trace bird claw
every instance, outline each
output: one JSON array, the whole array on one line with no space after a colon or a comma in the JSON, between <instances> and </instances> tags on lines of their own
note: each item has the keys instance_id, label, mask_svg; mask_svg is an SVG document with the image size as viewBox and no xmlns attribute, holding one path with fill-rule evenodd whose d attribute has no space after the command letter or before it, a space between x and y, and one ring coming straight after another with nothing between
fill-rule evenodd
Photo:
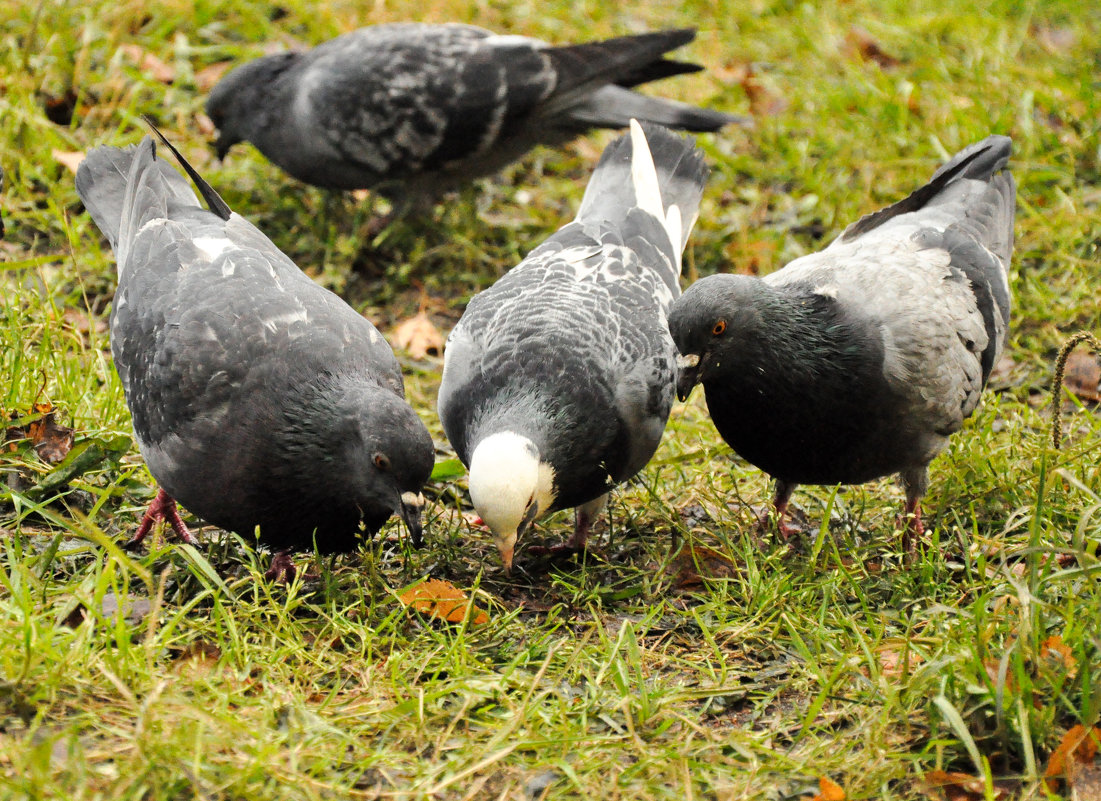
<instances>
[{"instance_id":1,"label":"bird claw","mask_svg":"<svg viewBox=\"0 0 1101 801\"><path fill-rule=\"evenodd\" d=\"M294 580L297 574L297 569L287 551L280 551L274 554L270 568L264 573L264 577L268 582L281 583L289 586Z\"/></svg>"},{"instance_id":2,"label":"bird claw","mask_svg":"<svg viewBox=\"0 0 1101 801\"><path fill-rule=\"evenodd\" d=\"M163 489L159 489L158 493L147 509L135 534L123 545L123 549L132 550L138 547L152 530L156 521L162 521L167 523L182 542L195 546L200 545L199 541L190 531L184 523L179 513L175 500Z\"/></svg>"}]
</instances>

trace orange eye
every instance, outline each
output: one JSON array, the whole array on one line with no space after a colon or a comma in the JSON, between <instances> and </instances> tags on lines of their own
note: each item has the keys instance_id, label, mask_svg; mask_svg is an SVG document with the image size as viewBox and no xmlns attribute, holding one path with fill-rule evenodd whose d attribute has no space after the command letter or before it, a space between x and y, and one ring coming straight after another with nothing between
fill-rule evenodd
<instances>
[{"instance_id":1,"label":"orange eye","mask_svg":"<svg viewBox=\"0 0 1101 801\"><path fill-rule=\"evenodd\" d=\"M384 471L388 470L390 467L390 461L387 456L381 453L375 455L373 460L375 465L379 470Z\"/></svg>"},{"instance_id":2,"label":"orange eye","mask_svg":"<svg viewBox=\"0 0 1101 801\"><path fill-rule=\"evenodd\" d=\"M712 333L716 336L723 334L726 329L727 325L724 320L718 320L714 325L712 329Z\"/></svg>"}]
</instances>

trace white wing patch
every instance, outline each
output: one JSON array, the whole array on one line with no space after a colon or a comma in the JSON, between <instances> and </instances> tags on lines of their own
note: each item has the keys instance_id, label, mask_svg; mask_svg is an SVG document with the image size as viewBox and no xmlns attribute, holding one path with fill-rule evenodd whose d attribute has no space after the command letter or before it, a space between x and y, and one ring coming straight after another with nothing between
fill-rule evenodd
<instances>
[{"instance_id":1,"label":"white wing patch","mask_svg":"<svg viewBox=\"0 0 1101 801\"><path fill-rule=\"evenodd\" d=\"M197 237L191 240L196 248L202 253L211 261L213 260L229 249L235 247L234 243L230 239L223 237Z\"/></svg>"}]
</instances>

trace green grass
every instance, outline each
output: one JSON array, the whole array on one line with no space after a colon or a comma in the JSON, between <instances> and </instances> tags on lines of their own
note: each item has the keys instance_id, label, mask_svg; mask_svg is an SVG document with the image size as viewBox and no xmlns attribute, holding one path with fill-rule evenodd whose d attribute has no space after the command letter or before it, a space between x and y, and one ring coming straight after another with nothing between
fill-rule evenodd
<instances>
[{"instance_id":1,"label":"green grass","mask_svg":"<svg viewBox=\"0 0 1101 801\"><path fill-rule=\"evenodd\" d=\"M1070 413L1063 450L1050 450L1047 406L1054 353L1073 330L1101 330L1097 269L1101 236L1101 18L1084 3L915 3L655 2L627 7L603 2L423 3L29 1L0 6L0 162L9 177L0 202L8 233L0 243L0 408L18 417L48 399L92 455L61 487L25 443L8 443L0 468L0 797L89 799L464 798L782 799L813 795L821 775L841 783L850 799L917 799L920 776L937 767L1008 781L1021 798L1049 797L1038 777L1066 729L1101 715L1100 423L1089 408ZM947 155L993 131L1013 136L1019 193L1011 358L980 409L931 467L930 544L910 566L902 559L895 519L902 493L889 479L857 487L802 487L794 498L810 522L806 547L793 554L752 541L752 508L768 502L768 481L721 445L698 396L675 412L654 463L614 496L595 556L551 566L519 554L519 574L507 579L487 535L468 526L463 478L433 484L423 552L409 552L396 521L352 558L320 563L288 589L260 581L265 557L239 537L207 528L202 549L157 544L132 555L118 548L156 489L132 444L129 419L103 328L114 287L114 257L77 200L71 175L51 153L138 141L149 113L225 197L322 283L334 288L385 329L425 304L443 330L455 322L471 293L488 285L573 214L606 133L557 151L541 151L437 208L428 223L401 222L374 243L364 239L373 207L293 183L246 146L218 165L199 127L201 69L223 60L256 57L270 41L314 43L362 24L400 19L457 20L567 42L663 27L697 25L701 36L682 54L708 64L709 72L669 81L660 92L717 107L750 110L738 65L753 61L757 82L785 106L750 130L700 137L714 171L686 260L688 272L769 271L828 242L848 221L911 192ZM490 622L439 624L401 606L395 594L425 576L449 580L472 594ZM408 394L440 444L445 442L433 408L441 360L405 361ZM684 578L691 548L716 550L732 563L703 584ZM158 83L118 49L134 43L175 68L173 84ZM900 63L882 67L852 49L857 26ZM571 521L563 514L539 524L527 543L561 540ZM45 105L71 92L77 109L68 125L49 120ZM1043 645L1055 635L1071 650L1065 660Z\"/></svg>"}]
</instances>

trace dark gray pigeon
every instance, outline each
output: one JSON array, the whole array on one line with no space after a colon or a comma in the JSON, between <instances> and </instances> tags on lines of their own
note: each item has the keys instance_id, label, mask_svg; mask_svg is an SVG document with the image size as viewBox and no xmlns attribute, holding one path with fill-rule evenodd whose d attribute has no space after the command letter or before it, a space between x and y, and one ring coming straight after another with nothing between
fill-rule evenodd
<instances>
[{"instance_id":1,"label":"dark gray pigeon","mask_svg":"<svg viewBox=\"0 0 1101 801\"><path fill-rule=\"evenodd\" d=\"M535 518L555 509L578 507L574 533L564 548L583 548L592 521L605 505L609 490L640 471L653 455L662 435L674 395L676 350L667 329L666 313L679 291L680 259L695 218L708 170L694 144L660 127L631 122L631 133L616 140L605 151L588 186L575 220L562 228L489 289L475 296L448 338L438 409L446 434L470 472L469 485L472 502L491 531L507 570L511 567L516 540Z\"/></svg>"},{"instance_id":2,"label":"dark gray pigeon","mask_svg":"<svg viewBox=\"0 0 1101 801\"><path fill-rule=\"evenodd\" d=\"M640 94L629 87L703 68L663 58L664 54L693 40L694 30L673 30L560 47L528 37L501 35L470 25L403 23L371 26L345 34L307 51L265 56L234 69L211 91L206 111L221 133L216 145L220 158L237 142L248 140L273 162L303 182L332 189L375 188L395 198L430 197L469 180L494 173L539 144L558 146L593 128L622 128L633 118L691 131L711 131L746 118Z\"/></svg>"},{"instance_id":3,"label":"dark gray pigeon","mask_svg":"<svg viewBox=\"0 0 1101 801\"><path fill-rule=\"evenodd\" d=\"M314 548L325 554L354 550L360 522L373 534L395 510L401 512L415 545L420 542L420 490L432 470L434 448L424 425L406 402L398 362L378 330L335 295L317 285L253 225L235 213L166 141L206 201L204 209L185 178L156 156L153 139L148 138L129 148L100 147L90 152L75 177L78 193L116 254L119 279L111 316L111 345L142 454L162 489L134 540L141 541L154 517L166 517L186 540L173 498L210 523L250 536L259 525L261 541L279 553L273 572L287 571L287 550Z\"/></svg>"},{"instance_id":4,"label":"dark gray pigeon","mask_svg":"<svg viewBox=\"0 0 1101 801\"><path fill-rule=\"evenodd\" d=\"M736 452L777 479L774 507L781 520L796 484L850 484L899 472L906 494L904 547L910 551L923 530L919 504L927 486L927 466L977 406L985 383L1007 340L1010 306L1007 272L1013 247L1015 184L1006 167L1011 151L1011 139L993 135L959 153L935 173L929 183L905 199L856 222L825 250L801 258L762 279L740 275L714 275L695 282L675 304L668 324L681 355L678 394L684 400L698 381L704 384L708 408L719 433Z\"/></svg>"}]
</instances>

